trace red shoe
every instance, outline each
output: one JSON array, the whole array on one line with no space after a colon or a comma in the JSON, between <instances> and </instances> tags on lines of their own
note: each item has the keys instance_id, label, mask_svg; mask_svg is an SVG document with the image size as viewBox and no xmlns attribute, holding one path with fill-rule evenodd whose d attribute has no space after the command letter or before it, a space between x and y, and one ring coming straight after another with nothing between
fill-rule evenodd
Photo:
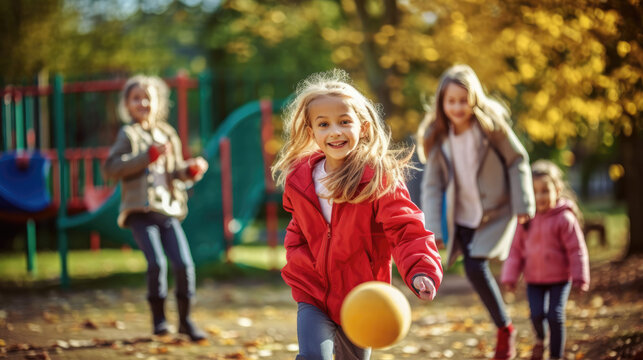
<instances>
[{"instance_id":1,"label":"red shoe","mask_svg":"<svg viewBox=\"0 0 643 360\"><path fill-rule=\"evenodd\" d=\"M539 341L533 346L532 351L531 360L543 360L544 348L544 342L540 341Z\"/></svg>"},{"instance_id":2,"label":"red shoe","mask_svg":"<svg viewBox=\"0 0 643 360\"><path fill-rule=\"evenodd\" d=\"M497 336L497 342L495 354L493 360L505 360L514 359L516 356L516 331L511 323L509 325L503 328L498 329Z\"/></svg>"}]
</instances>

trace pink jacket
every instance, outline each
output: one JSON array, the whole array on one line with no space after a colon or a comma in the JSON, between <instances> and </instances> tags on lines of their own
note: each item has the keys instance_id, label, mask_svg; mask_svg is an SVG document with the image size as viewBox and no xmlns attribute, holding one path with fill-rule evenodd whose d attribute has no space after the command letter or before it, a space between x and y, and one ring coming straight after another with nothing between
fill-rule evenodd
<instances>
[{"instance_id":1,"label":"pink jacket","mask_svg":"<svg viewBox=\"0 0 643 360\"><path fill-rule=\"evenodd\" d=\"M515 284L518 280L521 272L524 272L525 281L529 284L553 284L571 280L580 285L589 285L590 277L589 273L588 254L583 233L577 220L567 200L560 200L554 208L544 213L537 213L527 226L518 225L510 251L509 257L504 264L501 277L502 283Z\"/></svg>"}]
</instances>

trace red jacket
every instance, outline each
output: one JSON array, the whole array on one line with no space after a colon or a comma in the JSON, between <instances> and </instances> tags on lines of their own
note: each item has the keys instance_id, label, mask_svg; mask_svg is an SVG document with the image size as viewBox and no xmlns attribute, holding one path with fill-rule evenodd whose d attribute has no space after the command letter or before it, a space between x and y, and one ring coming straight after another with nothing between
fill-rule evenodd
<instances>
[{"instance_id":1,"label":"red jacket","mask_svg":"<svg viewBox=\"0 0 643 360\"><path fill-rule=\"evenodd\" d=\"M528 227L518 225L508 259L504 264L501 278L501 282L515 284L523 271L525 280L528 284L553 284L572 280L582 285L589 284L590 278L588 260L588 254L583 233L576 217L566 200L560 200L556 207L544 213L539 213L528 223Z\"/></svg>"},{"instance_id":2,"label":"red jacket","mask_svg":"<svg viewBox=\"0 0 643 360\"><path fill-rule=\"evenodd\" d=\"M336 323L340 325L340 307L347 293L360 283L375 280L390 283L392 267L391 254L405 283L412 289L412 277L417 274L425 274L433 280L437 289L440 285L443 274L441 259L436 247L433 234L424 228L424 215L411 200L406 186L376 200L354 204L348 203L334 203L330 225L323 217L314 185L312 174L315 163L323 159L323 154L318 153L301 161L287 177L283 199L284 208L293 215L288 226L285 241L287 262L282 271L282 277L291 288L294 301L313 304L323 311ZM361 183L367 183L373 177L373 169L366 168Z\"/></svg>"}]
</instances>

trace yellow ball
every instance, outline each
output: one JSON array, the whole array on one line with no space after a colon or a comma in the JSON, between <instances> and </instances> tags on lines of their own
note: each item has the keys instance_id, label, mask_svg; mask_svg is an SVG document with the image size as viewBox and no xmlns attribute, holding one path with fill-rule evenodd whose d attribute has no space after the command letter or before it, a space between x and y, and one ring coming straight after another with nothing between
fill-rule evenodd
<instances>
[{"instance_id":1,"label":"yellow ball","mask_svg":"<svg viewBox=\"0 0 643 360\"><path fill-rule=\"evenodd\" d=\"M343 330L349 339L355 344L361 347L384 348L392 345L404 338L408 332L411 324L411 309L408 300L398 289L384 282L370 281L359 285L352 289L346 297L342 305L340 315Z\"/></svg>"}]
</instances>

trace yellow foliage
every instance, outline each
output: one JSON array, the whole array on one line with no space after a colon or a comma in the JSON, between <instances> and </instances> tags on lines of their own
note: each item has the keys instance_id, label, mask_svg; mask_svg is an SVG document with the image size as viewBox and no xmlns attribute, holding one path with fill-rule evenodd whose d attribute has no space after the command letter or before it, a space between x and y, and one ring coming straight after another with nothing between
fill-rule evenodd
<instances>
[{"instance_id":1,"label":"yellow foliage","mask_svg":"<svg viewBox=\"0 0 643 360\"><path fill-rule=\"evenodd\" d=\"M425 48L423 51L424 58L428 61L431 62L433 62L439 59L440 55L438 51L436 49L432 48L428 47L430 48Z\"/></svg>"},{"instance_id":2,"label":"yellow foliage","mask_svg":"<svg viewBox=\"0 0 643 360\"><path fill-rule=\"evenodd\" d=\"M617 45L617 51L619 55L619 56L624 57L630 52L632 48L630 44L628 42L624 41L619 41Z\"/></svg>"},{"instance_id":3,"label":"yellow foliage","mask_svg":"<svg viewBox=\"0 0 643 360\"><path fill-rule=\"evenodd\" d=\"M625 172L623 165L619 164L611 164L609 168L609 174L610 178L612 181L616 181L619 179L624 176Z\"/></svg>"},{"instance_id":4,"label":"yellow foliage","mask_svg":"<svg viewBox=\"0 0 643 360\"><path fill-rule=\"evenodd\" d=\"M398 1L397 24L389 24L381 14L383 8L380 2L366 4L367 20L359 16L354 0L341 0L339 5L307 5L300 11L297 6L268 8L257 0L232 0L224 5L242 10L247 14L229 25L260 30L255 33L271 43L282 41L315 20L323 6L334 6L346 20L329 22L319 27L321 38L331 46L331 59L339 67L349 70L356 81L367 87L367 80L377 79L373 86L381 84L381 76L385 73L390 99L378 99L395 105L388 119L396 138L411 133L422 115L420 105L434 94L441 71L452 64L462 62L472 66L487 89L498 94L521 111L513 116L531 139L563 147L569 138L597 133L604 123L619 123L618 128L625 132L627 122L620 119L636 117L643 108L643 96L640 91L632 91L643 75L640 65L643 51L638 43L619 38L619 26L626 19L613 10L601 10L587 0L578 0L572 3L548 2L518 4L501 0L455 2L448 0L412 0ZM253 54L253 48L245 41L237 40L227 46L242 60ZM379 68L374 73L365 66L365 56L372 56ZM605 145L614 142L612 134L600 139ZM616 53L623 63L614 66L615 59L607 59ZM305 21L298 20L297 11L305 13ZM248 3L256 7L250 12Z\"/></svg>"}]
</instances>

